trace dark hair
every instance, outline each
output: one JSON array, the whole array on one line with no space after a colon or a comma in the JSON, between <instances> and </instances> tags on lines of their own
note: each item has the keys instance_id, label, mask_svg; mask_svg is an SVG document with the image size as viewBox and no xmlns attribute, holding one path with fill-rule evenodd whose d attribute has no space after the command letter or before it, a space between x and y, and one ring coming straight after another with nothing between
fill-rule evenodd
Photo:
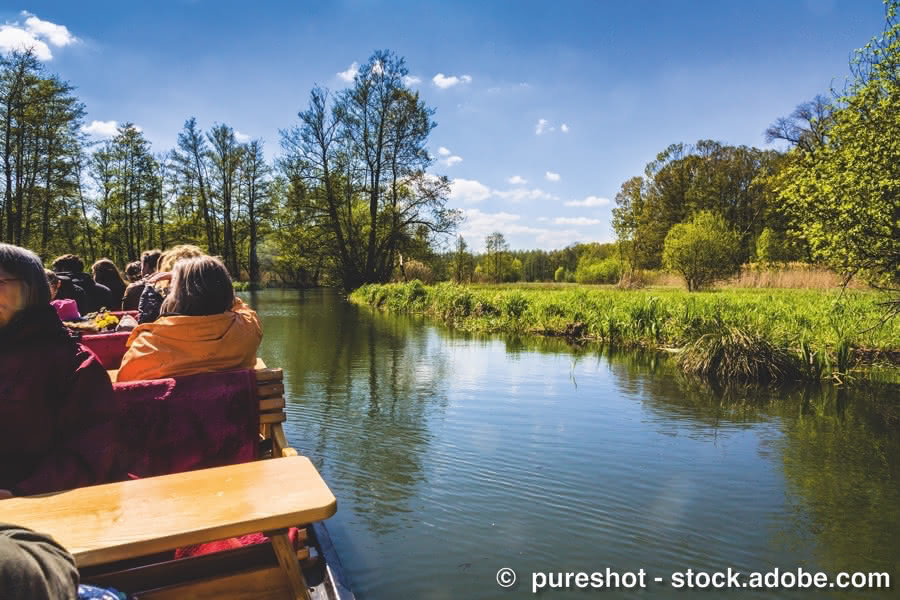
<instances>
[{"instance_id":1,"label":"dark hair","mask_svg":"<svg viewBox=\"0 0 900 600\"><path fill-rule=\"evenodd\" d=\"M115 264L109 258L101 258L93 264L91 268L93 277L95 281L112 289L126 287L127 285Z\"/></svg>"},{"instance_id":2,"label":"dark hair","mask_svg":"<svg viewBox=\"0 0 900 600\"><path fill-rule=\"evenodd\" d=\"M230 310L234 302L234 293L232 281L225 266L219 258L207 256L177 260L172 271L172 279L168 294L161 308L162 313L196 316L216 315Z\"/></svg>"},{"instance_id":3,"label":"dark hair","mask_svg":"<svg viewBox=\"0 0 900 600\"><path fill-rule=\"evenodd\" d=\"M43 266L39 257L29 250L10 244L0 243L0 267L15 278L21 279L25 290L25 308L50 303L50 292L48 280Z\"/></svg>"},{"instance_id":4,"label":"dark hair","mask_svg":"<svg viewBox=\"0 0 900 600\"><path fill-rule=\"evenodd\" d=\"M76 255L72 254L65 254L55 259L52 264L52 270L56 272L66 272L81 273L84 269L84 265L82 259Z\"/></svg>"},{"instance_id":5,"label":"dark hair","mask_svg":"<svg viewBox=\"0 0 900 600\"><path fill-rule=\"evenodd\" d=\"M145 250L141 255L141 270L142 274L147 275L151 274L155 272L162 252L160 249L154 249L150 250Z\"/></svg>"},{"instance_id":6,"label":"dark hair","mask_svg":"<svg viewBox=\"0 0 900 600\"><path fill-rule=\"evenodd\" d=\"M141 277L141 261L134 261L127 264L125 271L125 275L129 282L133 282L138 281Z\"/></svg>"}]
</instances>

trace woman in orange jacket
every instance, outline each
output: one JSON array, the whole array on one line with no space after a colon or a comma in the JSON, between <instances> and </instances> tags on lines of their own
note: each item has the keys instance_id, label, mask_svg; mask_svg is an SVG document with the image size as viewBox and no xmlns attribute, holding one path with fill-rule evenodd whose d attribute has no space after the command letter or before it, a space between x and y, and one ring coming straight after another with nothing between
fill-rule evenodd
<instances>
[{"instance_id":1,"label":"woman in orange jacket","mask_svg":"<svg viewBox=\"0 0 900 600\"><path fill-rule=\"evenodd\" d=\"M179 260L172 270L170 291L162 305L160 318L153 322L142 324L133 330L126 344L127 349L118 372L117 382L143 380L252 367L256 364L256 353L262 338L261 326L257 314L234 295L232 283L226 268L219 259L208 256Z\"/></svg>"}]
</instances>

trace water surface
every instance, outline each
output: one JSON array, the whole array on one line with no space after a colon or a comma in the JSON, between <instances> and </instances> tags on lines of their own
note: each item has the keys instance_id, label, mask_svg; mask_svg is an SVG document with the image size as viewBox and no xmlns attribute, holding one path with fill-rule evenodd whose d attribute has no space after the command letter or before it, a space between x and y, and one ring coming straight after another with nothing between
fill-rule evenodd
<instances>
[{"instance_id":1,"label":"water surface","mask_svg":"<svg viewBox=\"0 0 900 600\"><path fill-rule=\"evenodd\" d=\"M267 291L246 295L262 317L265 335L260 354L269 365L284 368L289 442L314 462L337 497L339 509L328 525L358 598L507 598L530 595L531 571L647 571L648 590L605 590L610 597L661 597L693 595L651 580L678 571L805 569L811 571L889 571L896 591L900 560L900 420L897 386L759 391L713 389L684 379L660 356L570 346L556 339L465 336L420 319L391 316L348 304L332 291ZM508 591L498 587L494 576L502 566L516 570L521 584ZM822 592L740 591L732 595L744 597L823 596ZM550 591L540 596L562 598L585 593ZM728 595L720 590L708 590L709 597Z\"/></svg>"}]
</instances>

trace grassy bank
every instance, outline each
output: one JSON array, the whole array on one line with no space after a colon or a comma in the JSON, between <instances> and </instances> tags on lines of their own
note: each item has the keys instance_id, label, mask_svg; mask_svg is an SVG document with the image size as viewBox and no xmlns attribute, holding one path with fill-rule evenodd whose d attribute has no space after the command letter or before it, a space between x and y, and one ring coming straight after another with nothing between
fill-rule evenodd
<instances>
[{"instance_id":1,"label":"grassy bank","mask_svg":"<svg viewBox=\"0 0 900 600\"><path fill-rule=\"evenodd\" d=\"M837 292L795 290L737 289L697 293L669 289L630 291L589 287L537 288L470 287L445 284L426 286L416 281L406 284L366 285L352 293L350 300L393 312L423 314L452 326L470 331L527 333L678 350L683 370L710 377L760 381L810 379L848 373L861 363L900 361L900 318L879 326L885 310L877 304L884 299L876 293L859 291Z\"/></svg>"}]
</instances>

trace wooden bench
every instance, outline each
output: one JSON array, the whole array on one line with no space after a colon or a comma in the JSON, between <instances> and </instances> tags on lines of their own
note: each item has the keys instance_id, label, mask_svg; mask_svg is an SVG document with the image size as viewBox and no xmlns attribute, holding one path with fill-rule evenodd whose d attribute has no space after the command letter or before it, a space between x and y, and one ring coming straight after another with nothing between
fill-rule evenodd
<instances>
[{"instance_id":1,"label":"wooden bench","mask_svg":"<svg viewBox=\"0 0 900 600\"><path fill-rule=\"evenodd\" d=\"M307 525L326 518L335 512L335 500L311 463L288 445L282 425L286 420L282 369L269 369L259 358L254 370L259 414L259 458L278 458L79 489L43 497L19 498L0 503L5 519L53 535L75 555L84 582L121 588L143 600L174 600L184 598L240 598L255 599L309 598L306 578L300 565L319 568L312 547L302 547L295 553L286 528ZM262 531L270 537L267 543L178 560L155 553ZM314 527L299 529L300 545L317 536Z\"/></svg>"},{"instance_id":2,"label":"wooden bench","mask_svg":"<svg viewBox=\"0 0 900 600\"><path fill-rule=\"evenodd\" d=\"M292 456L281 458L83 488L41 496L14 498L2 502L3 520L50 534L73 554L80 569L146 556L180 547L263 531L267 532L282 572L294 598L308 598L306 583L287 533L287 527L325 520L336 512L336 500L311 462L305 457ZM141 598L200 597L212 582L208 580L139 594Z\"/></svg>"}]
</instances>

